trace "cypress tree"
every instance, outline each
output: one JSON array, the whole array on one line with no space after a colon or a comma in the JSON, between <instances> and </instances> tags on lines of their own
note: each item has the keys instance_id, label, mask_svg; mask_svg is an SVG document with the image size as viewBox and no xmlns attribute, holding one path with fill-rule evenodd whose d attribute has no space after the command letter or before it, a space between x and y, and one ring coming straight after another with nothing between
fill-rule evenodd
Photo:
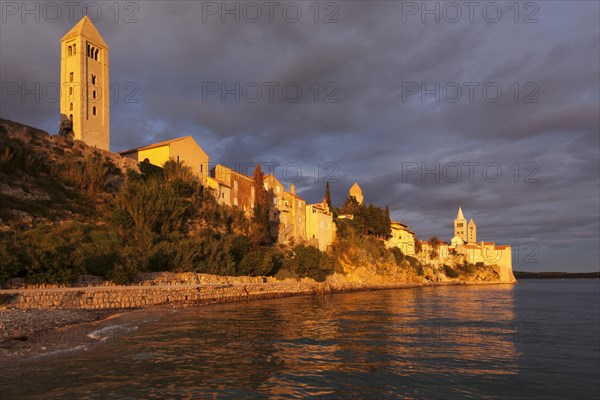
<instances>
[{"instance_id":1,"label":"cypress tree","mask_svg":"<svg viewBox=\"0 0 600 400\"><path fill-rule=\"evenodd\" d=\"M332 209L332 205L330 189L330 185L328 181L326 183L326 190L325 195L326 203L330 210Z\"/></svg>"},{"instance_id":2,"label":"cypress tree","mask_svg":"<svg viewBox=\"0 0 600 400\"><path fill-rule=\"evenodd\" d=\"M263 176L260 165L258 163L253 174L255 194L255 202L253 223L253 227L251 235L251 240L255 246L271 242L271 237L269 223L269 203L267 193L264 187Z\"/></svg>"}]
</instances>

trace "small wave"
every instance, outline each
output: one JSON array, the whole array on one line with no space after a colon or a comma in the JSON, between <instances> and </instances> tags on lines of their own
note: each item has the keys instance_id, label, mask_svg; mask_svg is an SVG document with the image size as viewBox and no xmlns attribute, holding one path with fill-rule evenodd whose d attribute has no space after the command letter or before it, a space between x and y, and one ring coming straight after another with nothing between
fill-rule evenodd
<instances>
[{"instance_id":1,"label":"small wave","mask_svg":"<svg viewBox=\"0 0 600 400\"><path fill-rule=\"evenodd\" d=\"M39 359L63 354L68 353L84 350L88 350L88 346L84 344L80 344L82 345L79 345L67 348L59 349L39 354L30 357L29 360Z\"/></svg>"},{"instance_id":2,"label":"small wave","mask_svg":"<svg viewBox=\"0 0 600 400\"><path fill-rule=\"evenodd\" d=\"M87 334L87 337L94 340L104 341L112 337L117 338L125 333L127 333L138 329L138 327L134 325L126 324L116 324L97 329Z\"/></svg>"}]
</instances>

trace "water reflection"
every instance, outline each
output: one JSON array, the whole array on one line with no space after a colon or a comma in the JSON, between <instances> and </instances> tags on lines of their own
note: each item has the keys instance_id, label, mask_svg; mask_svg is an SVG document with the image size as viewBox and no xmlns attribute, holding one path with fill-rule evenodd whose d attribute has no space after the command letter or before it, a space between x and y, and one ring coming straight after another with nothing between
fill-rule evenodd
<instances>
[{"instance_id":1,"label":"water reflection","mask_svg":"<svg viewBox=\"0 0 600 400\"><path fill-rule=\"evenodd\" d=\"M514 287L504 286L430 288L353 293L324 296L304 297L181 309L164 313L159 319L145 323L134 333L108 342L86 352L61 359L58 369L52 360L41 361L31 369L23 370L14 378L23 383L36 376L37 388L47 399L86 393L91 398L112 398L116 397L153 398L176 396L227 398L253 397L257 394L278 398L321 397L351 397L388 398L403 395L419 397L436 386L443 385L458 397L470 397L474 383L482 381L501 383L495 380L518 373L516 342L518 338L513 307ZM9 388L17 394L35 393L36 387ZM55 380L59 369L63 380Z\"/></svg>"}]
</instances>

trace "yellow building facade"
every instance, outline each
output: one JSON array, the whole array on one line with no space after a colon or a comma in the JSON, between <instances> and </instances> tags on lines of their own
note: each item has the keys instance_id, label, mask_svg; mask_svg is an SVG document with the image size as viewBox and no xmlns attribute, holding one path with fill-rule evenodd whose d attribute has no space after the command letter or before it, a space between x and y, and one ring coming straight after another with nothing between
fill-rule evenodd
<instances>
[{"instance_id":1,"label":"yellow building facade","mask_svg":"<svg viewBox=\"0 0 600 400\"><path fill-rule=\"evenodd\" d=\"M270 206L269 216L271 225L271 234L275 237L279 243L298 243L306 239L306 201L297 195L295 190L295 186L291 184L289 192L285 191L284 187L272 174L264 176L264 187L267 192Z\"/></svg>"},{"instance_id":2,"label":"yellow building facade","mask_svg":"<svg viewBox=\"0 0 600 400\"><path fill-rule=\"evenodd\" d=\"M179 138L165 141L138 148L125 151L120 153L122 156L133 159L139 162L147 161L154 165L161 167L171 159L181 162L190 167L203 185L207 185L207 180L209 176L209 156L190 135Z\"/></svg>"},{"instance_id":3,"label":"yellow building facade","mask_svg":"<svg viewBox=\"0 0 600 400\"><path fill-rule=\"evenodd\" d=\"M211 176L215 182L216 188L215 195L219 194L222 199L223 204L240 208L248 218L252 216L255 203L255 196L254 179L242 173L218 163L211 171Z\"/></svg>"},{"instance_id":4,"label":"yellow building facade","mask_svg":"<svg viewBox=\"0 0 600 400\"><path fill-rule=\"evenodd\" d=\"M231 206L231 187L228 185L210 176L207 179L207 186L212 193L216 200L219 205Z\"/></svg>"},{"instance_id":5,"label":"yellow building facade","mask_svg":"<svg viewBox=\"0 0 600 400\"><path fill-rule=\"evenodd\" d=\"M61 40L61 48L60 107L61 119L66 118L71 120L75 139L80 140L91 146L106 150L110 149L110 106L109 65L109 48L89 18L85 15Z\"/></svg>"},{"instance_id":6,"label":"yellow building facade","mask_svg":"<svg viewBox=\"0 0 600 400\"><path fill-rule=\"evenodd\" d=\"M506 282L512 282L516 281L512 268L512 250L510 245L497 245L493 242L485 242L473 243L456 246L453 250L458 254L464 255L466 259L469 263L476 264L479 262L489 265L494 265L498 267L498 271L501 281Z\"/></svg>"},{"instance_id":7,"label":"yellow building facade","mask_svg":"<svg viewBox=\"0 0 600 400\"><path fill-rule=\"evenodd\" d=\"M333 215L326 202L325 199L322 203L310 204L306 206L306 238L309 244L315 245L322 251L326 250L334 242L336 235L336 229L335 224L333 221Z\"/></svg>"},{"instance_id":8,"label":"yellow building facade","mask_svg":"<svg viewBox=\"0 0 600 400\"><path fill-rule=\"evenodd\" d=\"M410 256L415 256L415 233L408 229L408 225L401 223L397 221L391 221L391 229L390 233L391 237L387 240L385 242L386 247L390 248L393 247L397 247L401 250L403 254Z\"/></svg>"}]
</instances>

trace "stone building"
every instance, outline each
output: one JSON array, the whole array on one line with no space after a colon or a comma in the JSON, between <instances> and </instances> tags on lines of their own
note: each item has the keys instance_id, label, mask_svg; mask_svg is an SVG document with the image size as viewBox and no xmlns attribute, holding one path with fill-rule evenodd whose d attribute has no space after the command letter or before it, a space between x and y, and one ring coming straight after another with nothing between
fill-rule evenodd
<instances>
[{"instance_id":1,"label":"stone building","mask_svg":"<svg viewBox=\"0 0 600 400\"><path fill-rule=\"evenodd\" d=\"M207 179L209 175L209 156L198 144L191 136L186 136L137 148L125 151L120 153L122 156L133 159L139 162L147 161L154 165L161 167L171 159L181 162L190 167L195 175L196 175L203 185L207 185Z\"/></svg>"},{"instance_id":2,"label":"stone building","mask_svg":"<svg viewBox=\"0 0 600 400\"><path fill-rule=\"evenodd\" d=\"M211 171L211 176L214 181L213 185L220 196L220 203L240 208L248 217L252 216L255 203L255 191L253 178L235 170L218 163Z\"/></svg>"},{"instance_id":3,"label":"stone building","mask_svg":"<svg viewBox=\"0 0 600 400\"><path fill-rule=\"evenodd\" d=\"M219 181L211 176L207 177L207 186L210 191L217 201L219 205L231 206L231 188L228 184Z\"/></svg>"},{"instance_id":4,"label":"stone building","mask_svg":"<svg viewBox=\"0 0 600 400\"><path fill-rule=\"evenodd\" d=\"M105 150L109 150L110 144L110 99L109 72L109 48L89 18L85 15L61 40L60 112L62 120L68 118L72 122L74 138L94 147Z\"/></svg>"},{"instance_id":5,"label":"stone building","mask_svg":"<svg viewBox=\"0 0 600 400\"><path fill-rule=\"evenodd\" d=\"M306 205L306 237L309 244L314 245L324 252L334 241L336 236L336 228L333 219L333 214L329 208L325 199L320 203Z\"/></svg>"},{"instance_id":6,"label":"stone building","mask_svg":"<svg viewBox=\"0 0 600 400\"><path fill-rule=\"evenodd\" d=\"M512 282L515 280L512 269L512 250L510 245L497 245L493 242L486 242L482 241L477 244L477 229L475 223L472 218L467 224L461 208L459 207L458 213L454 223L454 236L449 247L450 254L456 254L465 256L466 261L472 264L482 263L486 265L495 265L499 268L500 280L508 282Z\"/></svg>"},{"instance_id":7,"label":"stone building","mask_svg":"<svg viewBox=\"0 0 600 400\"><path fill-rule=\"evenodd\" d=\"M408 225L402 223L397 221L391 221L391 236L385 243L386 247L390 248L393 247L399 247L403 254L410 256L415 256L415 233L408 229Z\"/></svg>"},{"instance_id":8,"label":"stone building","mask_svg":"<svg viewBox=\"0 0 600 400\"><path fill-rule=\"evenodd\" d=\"M298 243L306 239L306 201L296 194L295 187L292 183L289 192L285 191L284 186L271 174L264 176L264 187L268 194L270 209L269 215L271 224L271 234L276 238L278 243Z\"/></svg>"}]
</instances>

